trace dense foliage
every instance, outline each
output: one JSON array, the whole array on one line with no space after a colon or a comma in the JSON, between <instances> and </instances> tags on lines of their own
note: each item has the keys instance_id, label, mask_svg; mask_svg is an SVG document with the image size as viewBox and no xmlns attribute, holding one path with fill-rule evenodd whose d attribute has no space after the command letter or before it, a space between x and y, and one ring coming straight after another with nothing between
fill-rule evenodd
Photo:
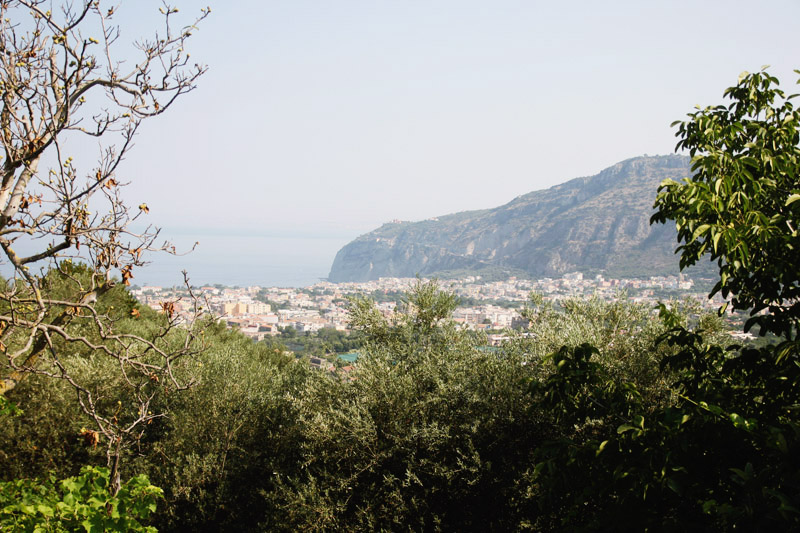
<instances>
[{"instance_id":1,"label":"dense foliage","mask_svg":"<svg viewBox=\"0 0 800 533\"><path fill-rule=\"evenodd\" d=\"M791 267L796 241L798 119L774 78L763 72L745 76L727 93L733 104L698 111L677 128L681 146L691 151L696 174L683 182L665 182L658 196L654 221L678 221L682 265L687 266L709 253L717 262L721 280L714 289L732 298L734 308L753 313L752 323L771 336L756 346L731 345L720 317L674 301L654 309L625 300L566 299L558 307L535 293L523 313L531 325L500 347L489 346L485 335L460 328L450 317L458 300L435 283L417 282L395 314L387 317L367 297L351 300L351 323L358 334L361 356L354 370L314 371L278 346L254 342L220 324L201 323L203 350L181 359L171 371L194 386L183 392L162 391L155 380L129 382L112 361L88 346L65 353L59 362L96 393L98 411L118 425L133 417L131 397L148 389L152 411L165 414L147 420L134 442L120 450L123 477L131 480L114 495L108 470L93 467L106 461L89 418L68 382L33 375L0 399L0 525L16 529L129 528L157 527L164 531L227 531L524 530L555 531L736 530L773 531L800 529L800 355L797 348L799 279ZM132 333L166 348L186 341L180 332L159 337L166 315L139 308L122 287L103 294L95 304L121 334ZM44 277L43 287L55 297L87 272L73 264L69 277L55 271ZM165 501L151 517L159 489ZM83 321L73 320L69 328L80 334ZM344 339L326 332L328 344Z\"/></svg>"},{"instance_id":2,"label":"dense foliage","mask_svg":"<svg viewBox=\"0 0 800 533\"><path fill-rule=\"evenodd\" d=\"M324 356L335 357L335 354L342 354L356 350L361 347L362 341L359 335L354 333L341 331L331 328L322 328L315 332L299 332L294 328L289 326L281 329L278 336L265 340L265 343L275 348L284 346L297 354L308 356Z\"/></svg>"},{"instance_id":3,"label":"dense foliage","mask_svg":"<svg viewBox=\"0 0 800 533\"><path fill-rule=\"evenodd\" d=\"M743 73L737 85L726 90L724 95L732 100L730 104L704 108L689 115L689 120L678 123L678 148L687 150L692 157L693 176L682 183L668 180L662 184L656 203L655 222L675 221L680 239L681 268L697 263L704 254L710 255L719 264L719 281L711 292L732 298L733 308L751 311L755 315L750 324L759 324L763 330L791 337L797 334L796 324L800 317L800 278L797 267L800 257L800 235L796 226L800 211L800 110L795 109L792 99L781 90L777 78L763 71L753 74Z\"/></svg>"},{"instance_id":4,"label":"dense foliage","mask_svg":"<svg viewBox=\"0 0 800 533\"><path fill-rule=\"evenodd\" d=\"M480 350L483 339L457 329L449 319L456 299L432 285L419 285L409 296L409 311L390 322L365 299L354 302L352 322L367 338L357 370L347 379L310 381L302 402L299 423L305 428L302 469L286 480L282 524L293 529L462 529L477 528L489 519L502 524L512 490L506 483L524 456L524 443L532 429L525 421L526 399L519 394L525 371L520 358Z\"/></svg>"},{"instance_id":5,"label":"dense foliage","mask_svg":"<svg viewBox=\"0 0 800 533\"><path fill-rule=\"evenodd\" d=\"M487 349L484 337L458 328L449 318L456 299L433 284L420 284L408 297L407 311L387 320L367 299L353 302L353 322L364 335L363 355L355 372L335 376L313 370L277 350L219 326L205 328L206 350L180 370L194 375L197 385L181 394L160 396L155 408L167 410L170 416L153 421L135 448L126 454L126 476L143 473L164 490L165 503L153 522L162 530L237 530L421 528L475 528L488 523L502 529L517 527L530 521L535 481L523 474L535 470L534 449L561 430L548 422L530 385L551 374L545 353L560 340L576 346L592 324L607 324L609 330L593 339L610 363L616 354L630 361L630 370L608 366L612 374L631 372L656 396L664 397L662 386L648 377L657 373L656 356L641 356L634 347L647 344L664 329L646 308L632 304L570 301L562 311L533 308L540 340L520 337L502 349ZM102 453L80 434L86 420L78 415L68 386L38 377L20 385L13 398L25 408L23 415L2 418L6 430L0 437L0 465L8 478L45 477L52 470L61 478L76 474L84 464L102 461ZM119 379L102 358L80 358L83 371L112 391ZM126 327L142 328L161 317L142 308L140 318L126 322Z\"/></svg>"},{"instance_id":6,"label":"dense foliage","mask_svg":"<svg viewBox=\"0 0 800 533\"><path fill-rule=\"evenodd\" d=\"M0 483L0 526L5 531L47 533L85 531L89 533L109 531L144 532L154 532L155 528L143 525L140 520L147 519L156 509L156 502L161 498L162 490L151 485L145 476L140 475L128 480L113 496L110 491L110 472L108 468L83 467L79 475L56 482L52 476L41 482L26 480L18 480Z\"/></svg>"}]
</instances>

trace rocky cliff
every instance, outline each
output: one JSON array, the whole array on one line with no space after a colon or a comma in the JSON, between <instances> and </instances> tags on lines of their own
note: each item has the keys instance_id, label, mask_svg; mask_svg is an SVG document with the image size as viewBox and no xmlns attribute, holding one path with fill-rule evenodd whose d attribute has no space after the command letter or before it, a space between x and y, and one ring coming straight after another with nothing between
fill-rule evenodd
<instances>
[{"instance_id":1,"label":"rocky cliff","mask_svg":"<svg viewBox=\"0 0 800 533\"><path fill-rule=\"evenodd\" d=\"M619 277L677 273L678 263L674 251L677 245L675 228L671 225L649 225L649 219L658 185L665 177L679 180L689 175L689 157L670 155L651 157L638 157L621 162L591 177L577 178L557 186L523 195L502 206L492 209L457 213L426 221L389 223L352 241L337 253L329 277L330 282L363 281L385 277L427 276L450 271L476 272L501 269L524 272L533 277L550 277L573 271Z\"/></svg>"}]
</instances>

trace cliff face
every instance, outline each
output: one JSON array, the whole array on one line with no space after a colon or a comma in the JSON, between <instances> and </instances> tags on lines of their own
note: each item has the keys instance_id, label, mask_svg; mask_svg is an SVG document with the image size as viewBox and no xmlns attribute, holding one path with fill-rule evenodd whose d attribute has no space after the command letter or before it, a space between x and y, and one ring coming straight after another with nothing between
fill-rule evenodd
<instances>
[{"instance_id":1,"label":"cliff face","mask_svg":"<svg viewBox=\"0 0 800 533\"><path fill-rule=\"evenodd\" d=\"M445 271L460 270L478 271L490 267L524 271L534 277L550 277L573 271L589 273L603 272L608 276L641 276L677 272L676 235L674 225L650 226L649 221L658 185L665 177L679 180L689 175L689 157L671 155L629 159L604 170L595 176L575 179L549 189L531 192L495 209L457 213L421 222L390 223L359 237L341 249L336 255L329 277L332 282L373 280L382 277L410 277L418 274L426 276Z\"/></svg>"}]
</instances>

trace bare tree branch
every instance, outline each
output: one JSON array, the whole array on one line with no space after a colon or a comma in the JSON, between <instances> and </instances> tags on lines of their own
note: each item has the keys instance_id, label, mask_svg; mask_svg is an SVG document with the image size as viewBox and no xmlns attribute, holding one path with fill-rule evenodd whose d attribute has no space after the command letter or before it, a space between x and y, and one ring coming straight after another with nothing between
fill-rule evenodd
<instances>
[{"instance_id":1,"label":"bare tree branch","mask_svg":"<svg viewBox=\"0 0 800 533\"><path fill-rule=\"evenodd\" d=\"M196 333L202 310L195 300L189 317L180 318L165 306L162 326L149 337L116 331L118 320L99 310L98 302L119 284L127 285L150 251L175 252L170 243L156 244L161 231L151 226L137 232L130 225L148 212L145 205L132 209L124 203L121 191L124 185L117 173L142 121L165 111L182 95L191 91L207 67L191 62L184 46L199 22L210 14L206 8L189 24L179 28L174 23L178 10L166 4L161 9L164 27L152 37L135 42L119 59L120 31L114 20L115 8L100 0L80 0L53 7L52 0L5 0L0 3L0 250L0 264L5 263L14 273L0 288L0 395L10 392L29 374L39 374L68 382L75 389L81 410L94 422L93 434L105 440L108 463L118 482L121 453L139 439L146 423L165 414L151 412L155 397L191 386L191 379L176 372L176 364L204 349ZM114 360L130 397L130 406L110 407L74 373L71 358L84 351ZM94 165L83 168L65 152L70 140L87 136L101 139L101 155ZM70 289L68 296L53 294L53 279ZM76 266L71 259L87 262L87 267ZM185 277L191 300L196 299Z\"/></svg>"}]
</instances>

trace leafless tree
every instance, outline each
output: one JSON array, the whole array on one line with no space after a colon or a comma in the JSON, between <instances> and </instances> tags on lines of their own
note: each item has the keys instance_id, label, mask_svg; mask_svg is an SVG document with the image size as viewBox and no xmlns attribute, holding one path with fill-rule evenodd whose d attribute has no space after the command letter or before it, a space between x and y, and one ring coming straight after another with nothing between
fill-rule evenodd
<instances>
[{"instance_id":1,"label":"leafless tree","mask_svg":"<svg viewBox=\"0 0 800 533\"><path fill-rule=\"evenodd\" d=\"M197 24L210 13L206 8L187 26L175 26L178 10L165 4L160 8L164 24L153 37L122 48L119 27L115 22L116 6L97 0L78 0L55 6L51 0L0 0L0 135L2 175L0 186L0 254L7 278L0 291L0 395L12 390L26 375L36 373L68 381L76 391L81 408L94 422L95 428L85 430L85 436L96 445L104 440L113 477L118 481L121 450L140 434L145 424L164 413L151 413L150 405L155 395L191 385L174 373L175 363L201 349L192 322L202 313L196 299L188 323L178 327L179 317L173 305L164 305L165 324L152 336L117 333L114 322L95 303L118 283L129 284L136 268L144 264L146 253L158 250L175 252L168 243L158 244L159 229L142 225L149 208L144 204L131 208L123 202L118 170L142 121L166 111L182 95L192 90L206 67L193 62L184 47ZM135 412L127 418L100 408L98 394L73 376L64 360L75 350L91 351L112 358L130 389ZM69 154L86 138L101 146L99 158L84 167ZM55 272L68 280L73 293L56 297L47 290L46 279ZM69 261L77 258L89 264L89 276L77 276ZM177 346L164 341L180 329L183 341ZM145 229L132 231L132 222Z\"/></svg>"}]
</instances>

